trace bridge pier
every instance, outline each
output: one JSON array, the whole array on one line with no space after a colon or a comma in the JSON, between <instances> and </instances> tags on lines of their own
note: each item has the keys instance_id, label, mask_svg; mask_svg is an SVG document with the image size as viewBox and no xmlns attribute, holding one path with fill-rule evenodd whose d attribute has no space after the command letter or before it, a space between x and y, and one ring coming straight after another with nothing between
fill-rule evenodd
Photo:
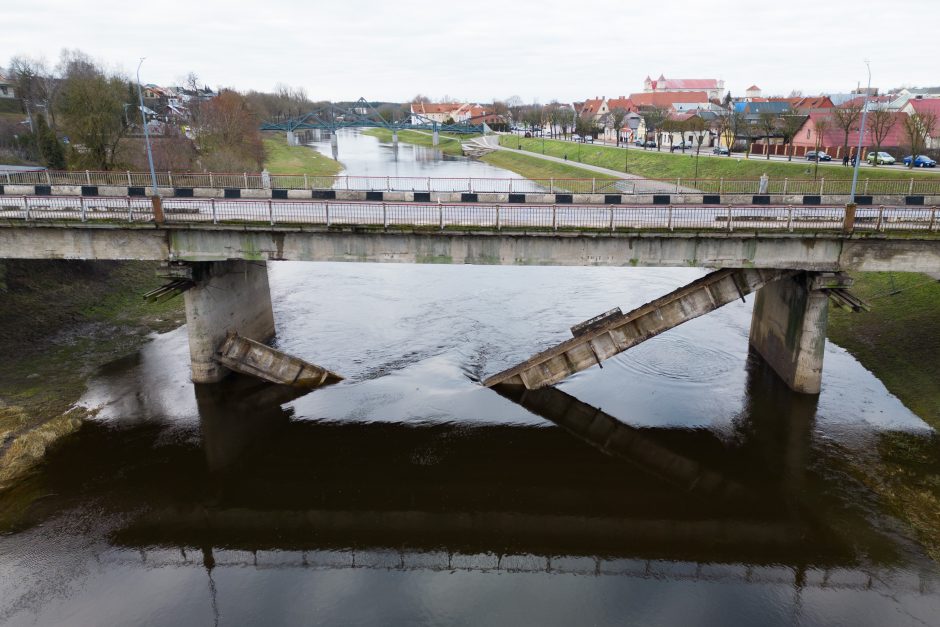
<instances>
[{"instance_id":1,"label":"bridge pier","mask_svg":"<svg viewBox=\"0 0 940 627\"><path fill-rule=\"evenodd\" d=\"M439 132L436 127L433 131L432 140L432 145L434 146L438 146L440 142L439 136Z\"/></svg>"},{"instance_id":2,"label":"bridge pier","mask_svg":"<svg viewBox=\"0 0 940 627\"><path fill-rule=\"evenodd\" d=\"M399 143L398 132L397 130L393 130L392 137L392 139L393 147L397 148Z\"/></svg>"},{"instance_id":3,"label":"bridge pier","mask_svg":"<svg viewBox=\"0 0 940 627\"><path fill-rule=\"evenodd\" d=\"M211 383L219 381L230 371L215 360L215 354L229 331L235 331L241 336L264 343L274 336L275 331L266 262L229 260L216 262L198 262L191 264L194 287L184 293L191 361L192 379L193 383Z\"/></svg>"},{"instance_id":4,"label":"bridge pier","mask_svg":"<svg viewBox=\"0 0 940 627\"><path fill-rule=\"evenodd\" d=\"M286 137L288 146L294 146L298 144L297 140L293 131L286 131Z\"/></svg>"},{"instance_id":5,"label":"bridge pier","mask_svg":"<svg viewBox=\"0 0 940 627\"><path fill-rule=\"evenodd\" d=\"M828 295L824 290L814 289L813 274L805 272L768 283L757 292L752 318L749 341L751 345L792 390L806 394L818 394L820 390L828 317Z\"/></svg>"}]
</instances>

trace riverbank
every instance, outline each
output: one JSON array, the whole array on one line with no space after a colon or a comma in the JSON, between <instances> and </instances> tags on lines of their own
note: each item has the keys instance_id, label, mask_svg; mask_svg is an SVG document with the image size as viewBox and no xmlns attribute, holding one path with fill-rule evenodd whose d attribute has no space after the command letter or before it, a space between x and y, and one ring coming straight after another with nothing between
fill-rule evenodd
<instances>
[{"instance_id":1,"label":"riverbank","mask_svg":"<svg viewBox=\"0 0 940 627\"><path fill-rule=\"evenodd\" d=\"M671 153L667 151L625 149L602 145L573 143L566 141L536 138L524 138L517 135L501 135L499 139L501 146L529 151L559 157L566 155L570 161L581 162L652 179L701 178L757 178L766 172L770 178L813 178L813 163L798 159L788 162L762 159L756 156L748 160L735 157L714 157L705 155L706 148L702 148L702 156L696 159L694 150L683 153ZM931 180L937 175L887 166L862 170L859 176L862 186L865 179L894 179L927 178ZM851 170L825 167L819 169L819 176L840 179L851 178Z\"/></svg>"},{"instance_id":2,"label":"riverbank","mask_svg":"<svg viewBox=\"0 0 940 627\"><path fill-rule=\"evenodd\" d=\"M616 177L595 172L575 166L562 164L515 152L499 150L483 156L479 159L494 166L509 170L529 179L588 179L592 178L608 180ZM556 188L561 189L567 189L562 182L556 182Z\"/></svg>"},{"instance_id":3,"label":"riverbank","mask_svg":"<svg viewBox=\"0 0 940 627\"><path fill-rule=\"evenodd\" d=\"M149 262L18 261L0 261L0 341L6 356L0 363L0 491L28 472L58 439L77 430L87 414L74 406L84 392L86 379L100 366L134 352L147 342L150 333L170 330L185 322L182 300L178 298L159 304L147 304L140 295L164 282L157 276L158 264Z\"/></svg>"},{"instance_id":4,"label":"riverbank","mask_svg":"<svg viewBox=\"0 0 940 627\"><path fill-rule=\"evenodd\" d=\"M442 153L453 156L463 156L461 142L480 135L459 135L448 133L439 133L439 146L433 146L433 135L429 132L403 130L398 132L399 141L407 143L439 149ZM377 137L381 142L392 143L392 132L384 128L373 128L363 131L363 135Z\"/></svg>"},{"instance_id":5,"label":"riverbank","mask_svg":"<svg viewBox=\"0 0 940 627\"><path fill-rule=\"evenodd\" d=\"M343 164L307 146L289 146L286 141L285 133L265 133L263 140L265 155L265 168L273 174L306 174L312 176L335 176L343 170Z\"/></svg>"},{"instance_id":6,"label":"riverbank","mask_svg":"<svg viewBox=\"0 0 940 627\"><path fill-rule=\"evenodd\" d=\"M889 391L932 427L940 432L940 283L926 275L907 273L857 273L852 291L872 306L871 312L855 314L835 309L831 310L828 335L833 341L847 350L882 381ZM880 497L897 516L911 525L934 559L940 561L940 435L929 438L902 432L887 432L880 435L871 466L853 473Z\"/></svg>"}]
</instances>

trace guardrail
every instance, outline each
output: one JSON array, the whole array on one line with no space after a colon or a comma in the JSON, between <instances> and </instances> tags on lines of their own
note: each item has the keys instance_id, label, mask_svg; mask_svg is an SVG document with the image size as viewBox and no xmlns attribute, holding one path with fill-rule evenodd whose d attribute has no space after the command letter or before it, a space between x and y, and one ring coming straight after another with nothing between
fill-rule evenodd
<instances>
[{"instance_id":1,"label":"guardrail","mask_svg":"<svg viewBox=\"0 0 940 627\"><path fill-rule=\"evenodd\" d=\"M640 179L574 178L525 179L521 178L454 178L375 176L314 176L302 174L222 173L183 173L157 172L157 187L173 188L300 189L370 191L502 193L533 193L548 192L646 194L694 191L711 194L761 194L760 179L712 178ZM84 171L40 171L0 172L0 185L51 185L151 187L152 181L150 172ZM940 175L935 180L919 178L899 179L871 179L863 177L858 182L857 195L940 195ZM816 179L770 179L764 193L788 195L849 195L851 188L851 179L823 178Z\"/></svg>"},{"instance_id":2,"label":"guardrail","mask_svg":"<svg viewBox=\"0 0 940 627\"><path fill-rule=\"evenodd\" d=\"M267 200L169 199L162 202L163 221L170 224L226 224L352 226L498 230L502 229L620 231L652 230L743 231L797 231L940 232L940 218L937 207L859 207L852 215L840 206L667 206L459 204ZM0 196L0 221L116 222L131 223L155 222L151 199L137 198Z\"/></svg>"}]
</instances>

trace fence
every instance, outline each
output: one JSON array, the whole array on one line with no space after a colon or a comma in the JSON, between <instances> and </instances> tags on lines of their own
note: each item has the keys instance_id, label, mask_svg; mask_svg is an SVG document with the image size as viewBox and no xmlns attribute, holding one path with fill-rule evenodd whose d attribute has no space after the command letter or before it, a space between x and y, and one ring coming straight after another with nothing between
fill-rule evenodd
<instances>
[{"instance_id":1,"label":"fence","mask_svg":"<svg viewBox=\"0 0 940 627\"><path fill-rule=\"evenodd\" d=\"M757 194L760 188L759 179L711 178L641 179L576 178L540 179L504 178L455 178L368 176L314 176L299 174L221 173L185 173L157 172L157 186L166 188L310 189L321 190L495 193L555 193L559 192L632 195L666 193ZM21 172L0 172L0 185L46 185L150 187L153 181L149 172L50 171L41 170ZM864 176L859 178L857 193L863 195L940 195L940 178L871 179ZM851 179L822 177L817 179L770 179L767 192L771 194L810 195L846 195L850 193Z\"/></svg>"},{"instance_id":2,"label":"fence","mask_svg":"<svg viewBox=\"0 0 940 627\"><path fill-rule=\"evenodd\" d=\"M659 206L462 204L268 200L168 199L163 201L164 221L170 224L227 224L351 226L497 230L506 229L616 231L653 230L742 231L843 231L847 226L857 231L938 233L938 207L861 207L856 210L854 223L847 225L845 209L840 206L805 207L801 206ZM0 220L27 221L144 223L154 219L151 201L144 198L57 197L0 196Z\"/></svg>"}]
</instances>

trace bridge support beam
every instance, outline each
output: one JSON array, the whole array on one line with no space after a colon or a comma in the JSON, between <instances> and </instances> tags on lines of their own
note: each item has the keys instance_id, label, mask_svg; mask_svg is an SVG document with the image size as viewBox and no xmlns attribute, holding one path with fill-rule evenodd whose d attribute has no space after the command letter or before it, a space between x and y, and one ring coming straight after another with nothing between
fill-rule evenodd
<instances>
[{"instance_id":1,"label":"bridge support beam","mask_svg":"<svg viewBox=\"0 0 940 627\"><path fill-rule=\"evenodd\" d=\"M749 342L771 367L794 391L806 394L818 394L820 390L828 317L828 295L825 291L813 288L813 273L803 273L769 283L758 291L753 311Z\"/></svg>"},{"instance_id":2,"label":"bridge support beam","mask_svg":"<svg viewBox=\"0 0 940 627\"><path fill-rule=\"evenodd\" d=\"M398 134L398 130L393 130L392 135L392 139L393 147L397 147L399 142Z\"/></svg>"},{"instance_id":3,"label":"bridge support beam","mask_svg":"<svg viewBox=\"0 0 940 627\"><path fill-rule=\"evenodd\" d=\"M436 127L433 131L432 138L432 145L434 146L438 146L440 142L439 133L439 132Z\"/></svg>"},{"instance_id":4,"label":"bridge support beam","mask_svg":"<svg viewBox=\"0 0 940 627\"><path fill-rule=\"evenodd\" d=\"M230 331L236 332L241 336L264 343L274 336L275 328L266 266L265 262L230 260L218 262L200 262L192 264L192 276L195 286L184 293L191 360L192 379L194 383L214 383L225 377L229 371L214 359L216 352Z\"/></svg>"},{"instance_id":5,"label":"bridge support beam","mask_svg":"<svg viewBox=\"0 0 940 627\"><path fill-rule=\"evenodd\" d=\"M297 140L293 131L286 131L286 138L288 146L294 146L298 144Z\"/></svg>"}]
</instances>

